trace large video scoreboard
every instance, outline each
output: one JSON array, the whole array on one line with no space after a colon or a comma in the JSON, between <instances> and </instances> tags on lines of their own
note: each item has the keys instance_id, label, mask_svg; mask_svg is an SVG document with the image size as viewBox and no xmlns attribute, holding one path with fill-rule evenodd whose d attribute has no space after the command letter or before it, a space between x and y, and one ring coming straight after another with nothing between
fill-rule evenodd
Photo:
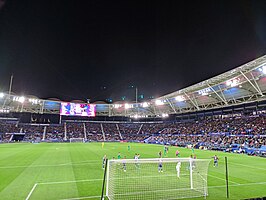
<instances>
[{"instance_id":1,"label":"large video scoreboard","mask_svg":"<svg viewBox=\"0 0 266 200\"><path fill-rule=\"evenodd\" d=\"M62 103L61 104L60 111L60 115L69 116L82 116L91 117L95 117L96 109L96 105L90 104L86 104L72 103L64 102Z\"/></svg>"}]
</instances>

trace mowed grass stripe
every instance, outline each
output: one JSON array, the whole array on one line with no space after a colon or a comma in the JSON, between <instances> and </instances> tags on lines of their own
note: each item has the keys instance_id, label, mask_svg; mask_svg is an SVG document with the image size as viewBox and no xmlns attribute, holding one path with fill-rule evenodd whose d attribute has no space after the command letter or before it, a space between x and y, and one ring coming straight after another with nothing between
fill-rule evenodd
<instances>
[{"instance_id":1,"label":"mowed grass stripe","mask_svg":"<svg viewBox=\"0 0 266 200\"><path fill-rule=\"evenodd\" d=\"M1 198L6 199L25 199L30 189L36 182L40 182L44 180L55 180L55 178L60 178L62 176L60 174L67 176L68 181L72 178L74 180L71 174L69 168L67 172L59 168L35 168L29 167L32 165L36 165L46 163L52 163L61 162L61 160L70 162L69 154L66 154L65 151L56 151L58 147L56 144L52 144L43 149L42 147L40 151L42 153L37 156L30 166L26 168L12 181L13 182L7 186L1 193ZM37 150L36 148L32 148L31 154L35 154ZM12 173L12 169L9 174ZM32 156L33 158L36 156Z\"/></svg>"},{"instance_id":2,"label":"mowed grass stripe","mask_svg":"<svg viewBox=\"0 0 266 200\"><path fill-rule=\"evenodd\" d=\"M27 166L23 168L7 169L1 169L0 172L0 178L1 182L0 187L0 196L4 196L5 193L10 195L9 188L11 192L13 189L14 191L14 187L16 188L20 186L16 186L16 179L28 168L26 167L30 165L40 158L40 156L46 151L41 150L41 151L36 148L36 146L32 146L31 148L27 148L26 145L20 145L20 144L16 146L14 145L10 145L10 149L6 148L5 153L11 157L4 156L0 158L2 158L0 164L3 165L8 163L9 165L13 163L14 164L23 164L27 163ZM13 197L16 194L12 194ZM25 149L23 148L26 147ZM24 176L23 174L22 177ZM25 183L24 181L23 184Z\"/></svg>"},{"instance_id":3,"label":"mowed grass stripe","mask_svg":"<svg viewBox=\"0 0 266 200\"><path fill-rule=\"evenodd\" d=\"M102 165L101 164L103 155L107 154L108 158L116 157L119 151L122 157L133 158L135 153L140 153L141 158L156 158L161 149L163 153L163 146L157 145L138 144L130 143L131 151L127 150L127 143L105 143L104 148L101 147L101 143L95 143L49 144L43 143L38 145L32 144L0 144L0 188L5 188L0 194L0 199L25 199L35 183L39 183L29 200L39 199L37 200L48 199L66 199L84 197L92 197L100 195L103 175ZM219 167L215 168L210 164L209 171L208 185L210 186L208 199L225 199L225 179L224 155L228 157L229 169L229 180L240 184L250 184L240 186L242 187L230 186L230 199L241 199L255 197L266 196L265 184L255 184L258 182L265 182L266 178L266 174L264 170L258 169L266 167L266 159L236 154L231 154L211 151L195 150L196 157L209 159L216 154L219 156ZM190 149L178 148L181 153L181 157L189 157L192 153ZM175 157L176 147L171 147L166 157ZM16 178L10 183L1 180L3 178L16 175ZM50 182L57 182L61 183L66 181L73 181L72 183L56 184L47 184ZM5 168L1 169L1 167L17 166L24 165L24 168ZM97 181L81 181L87 179L97 179ZM157 176L157 169L153 174ZM10 159L6 154L10 154Z\"/></svg>"},{"instance_id":4,"label":"mowed grass stripe","mask_svg":"<svg viewBox=\"0 0 266 200\"><path fill-rule=\"evenodd\" d=\"M76 184L69 186L64 186L56 185L52 187L41 187L38 183L38 185L32 194L30 199L50 199L65 198L65 196L78 196L78 192ZM45 168L41 167L42 172L38 174L38 178L34 181L37 183L46 182L55 182L69 180L75 180L75 178L71 164L70 166L64 167L49 167ZM69 146L65 144L58 145L54 144L49 149L48 153L39 160L50 164L55 163L71 163L71 158ZM40 164L42 163L37 163Z\"/></svg>"}]
</instances>

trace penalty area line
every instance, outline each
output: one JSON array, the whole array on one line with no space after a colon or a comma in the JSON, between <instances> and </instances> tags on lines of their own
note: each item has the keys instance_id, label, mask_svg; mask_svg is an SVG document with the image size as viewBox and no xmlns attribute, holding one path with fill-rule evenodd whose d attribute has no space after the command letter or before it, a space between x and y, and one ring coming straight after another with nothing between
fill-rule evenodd
<instances>
[{"instance_id":1,"label":"penalty area line","mask_svg":"<svg viewBox=\"0 0 266 200\"><path fill-rule=\"evenodd\" d=\"M42 185L58 184L64 184L71 183L84 182L99 181L103 181L103 179L87 179L85 180L79 180L65 181L51 182L42 182L37 184Z\"/></svg>"},{"instance_id":2,"label":"penalty area line","mask_svg":"<svg viewBox=\"0 0 266 200\"><path fill-rule=\"evenodd\" d=\"M249 186L254 185L262 185L266 184L266 182L257 182L253 183L249 183L241 184L228 185L231 187ZM99 198L102 196L88 196L86 197L78 197L74 198L60 199L63 200L77 200L86 199ZM215 186L208 186L208 189L217 188L227 187L225 186L227 185L217 185ZM135 193L131 193L131 195L141 194L138 192L133 192ZM185 189L181 189L175 189L172 191L184 190ZM145 193L153 192L155 191L148 191ZM167 191L171 191L172 190L165 190ZM185 190L189 190L191 189L186 189Z\"/></svg>"},{"instance_id":3,"label":"penalty area line","mask_svg":"<svg viewBox=\"0 0 266 200\"><path fill-rule=\"evenodd\" d=\"M36 187L37 187L38 183L35 183L28 195L25 200L29 200L29 199Z\"/></svg>"},{"instance_id":4,"label":"penalty area line","mask_svg":"<svg viewBox=\"0 0 266 200\"><path fill-rule=\"evenodd\" d=\"M100 198L102 196L88 196L86 197L78 197L74 198L62 199L59 200L75 200L88 199L96 198Z\"/></svg>"}]
</instances>

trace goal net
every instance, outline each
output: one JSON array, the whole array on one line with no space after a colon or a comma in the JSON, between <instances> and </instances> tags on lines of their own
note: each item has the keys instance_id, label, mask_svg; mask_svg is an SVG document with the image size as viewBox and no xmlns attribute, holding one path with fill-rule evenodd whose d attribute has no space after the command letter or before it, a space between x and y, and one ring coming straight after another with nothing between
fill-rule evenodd
<instances>
[{"instance_id":1,"label":"goal net","mask_svg":"<svg viewBox=\"0 0 266 200\"><path fill-rule=\"evenodd\" d=\"M158 158L154 159L142 159L136 160L132 159L108 160L107 171L107 178L106 195L109 200L122 200L127 199L127 200L171 199L189 198L205 196L205 198L208 194L207 187L207 173L210 160L201 159L179 158Z\"/></svg>"},{"instance_id":2,"label":"goal net","mask_svg":"<svg viewBox=\"0 0 266 200\"><path fill-rule=\"evenodd\" d=\"M83 142L85 142L84 138L70 138L70 143Z\"/></svg>"}]
</instances>

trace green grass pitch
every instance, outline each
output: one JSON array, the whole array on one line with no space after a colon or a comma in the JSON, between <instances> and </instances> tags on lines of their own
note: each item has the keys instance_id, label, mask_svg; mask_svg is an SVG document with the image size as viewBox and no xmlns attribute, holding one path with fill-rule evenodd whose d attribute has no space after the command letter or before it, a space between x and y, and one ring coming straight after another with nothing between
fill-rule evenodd
<instances>
[{"instance_id":1,"label":"green grass pitch","mask_svg":"<svg viewBox=\"0 0 266 200\"><path fill-rule=\"evenodd\" d=\"M140 144L130 143L131 151L127 149L128 143L105 143L103 149L101 143L46 143L36 144L22 143L20 144L0 144L0 199L7 200L40 200L45 199L49 200L58 199L100 199L103 175L102 164L102 158L105 153L110 158L117 157L118 152L121 152L122 157L133 158L135 153L139 153L142 158L156 158L160 150L163 150L163 146L158 145ZM199 150L194 150L198 158L206 158L210 159L216 153L220 159L218 168L213 167L211 161L208 174L209 199L213 200L220 199L226 199L225 174L224 157L228 156L230 199L241 199L266 196L266 158L250 157L246 155L230 154L218 152ZM182 157L188 158L191 153L191 149L178 148ZM174 157L177 147L170 147L169 152L165 157ZM200 200L205 198L196 198Z\"/></svg>"}]
</instances>

